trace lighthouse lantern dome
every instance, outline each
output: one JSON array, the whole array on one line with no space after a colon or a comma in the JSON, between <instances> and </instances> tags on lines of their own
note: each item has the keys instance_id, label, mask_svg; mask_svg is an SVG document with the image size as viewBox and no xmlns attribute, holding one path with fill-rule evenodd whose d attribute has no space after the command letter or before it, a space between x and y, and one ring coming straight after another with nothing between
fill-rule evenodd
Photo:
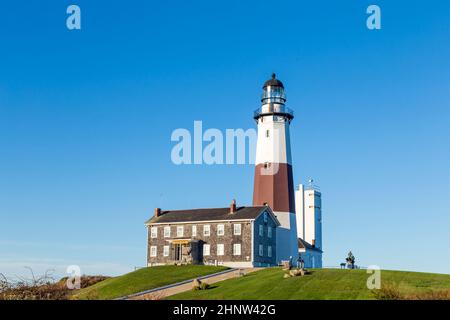
<instances>
[{"instance_id":1,"label":"lighthouse lantern dome","mask_svg":"<svg viewBox=\"0 0 450 320\"><path fill-rule=\"evenodd\" d=\"M290 122L294 117L293 111L285 106L286 98L284 86L282 82L276 78L276 74L272 74L272 78L266 81L263 86L263 91L261 101L263 105L254 112L254 119L258 122L262 117L269 116L276 116L276 120L287 120Z\"/></svg>"},{"instance_id":2,"label":"lighthouse lantern dome","mask_svg":"<svg viewBox=\"0 0 450 320\"><path fill-rule=\"evenodd\" d=\"M284 86L282 82L276 78L276 73L272 73L272 78L268 80L264 83L262 96L261 100L263 104L276 103L280 104L284 104L286 101Z\"/></svg>"}]
</instances>

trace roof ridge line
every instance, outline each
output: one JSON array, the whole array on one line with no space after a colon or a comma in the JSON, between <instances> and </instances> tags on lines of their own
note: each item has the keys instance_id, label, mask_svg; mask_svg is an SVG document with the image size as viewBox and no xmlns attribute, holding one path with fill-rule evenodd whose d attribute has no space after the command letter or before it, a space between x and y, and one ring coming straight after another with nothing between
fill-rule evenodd
<instances>
[{"instance_id":1,"label":"roof ridge line","mask_svg":"<svg viewBox=\"0 0 450 320\"><path fill-rule=\"evenodd\" d=\"M184 211L199 210L203 210L220 209L229 209L229 207L210 207L208 208L201 208L183 209L165 210L161 209L162 212L169 212ZM251 205L252 206L247 206L243 205L245 206L237 206L237 208L255 208L266 207L263 205L259 205L255 206Z\"/></svg>"}]
</instances>

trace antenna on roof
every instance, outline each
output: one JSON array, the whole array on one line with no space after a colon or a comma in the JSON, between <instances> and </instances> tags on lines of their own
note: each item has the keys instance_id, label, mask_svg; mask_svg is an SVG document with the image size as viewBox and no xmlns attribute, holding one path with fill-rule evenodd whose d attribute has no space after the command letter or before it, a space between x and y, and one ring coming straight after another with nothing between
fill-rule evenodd
<instances>
[{"instance_id":1,"label":"antenna on roof","mask_svg":"<svg viewBox=\"0 0 450 320\"><path fill-rule=\"evenodd\" d=\"M315 183L314 185L314 180L310 178L308 181L308 186L305 188L308 190L312 190L320 192L320 188Z\"/></svg>"}]
</instances>

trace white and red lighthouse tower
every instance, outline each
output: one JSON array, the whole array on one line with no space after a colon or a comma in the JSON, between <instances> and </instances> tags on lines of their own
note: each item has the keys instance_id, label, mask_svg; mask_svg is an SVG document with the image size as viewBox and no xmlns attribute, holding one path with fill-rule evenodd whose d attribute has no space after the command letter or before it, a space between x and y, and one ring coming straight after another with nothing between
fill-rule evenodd
<instances>
[{"instance_id":1,"label":"white and red lighthouse tower","mask_svg":"<svg viewBox=\"0 0 450 320\"><path fill-rule=\"evenodd\" d=\"M281 225L277 230L277 261L288 260L291 256L295 263L298 256L298 245L295 210L293 177L289 129L290 123L294 117L293 111L285 106L286 100L285 92L283 83L277 79L274 73L271 79L264 83L262 98L262 106L256 111L254 115L258 128L254 183L253 205L269 205L277 217Z\"/></svg>"}]
</instances>

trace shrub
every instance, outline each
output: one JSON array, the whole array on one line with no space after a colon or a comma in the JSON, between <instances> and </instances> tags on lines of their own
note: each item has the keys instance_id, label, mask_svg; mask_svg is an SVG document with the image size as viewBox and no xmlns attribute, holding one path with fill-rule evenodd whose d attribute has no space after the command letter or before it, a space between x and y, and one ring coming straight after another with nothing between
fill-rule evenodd
<instances>
[{"instance_id":1,"label":"shrub","mask_svg":"<svg viewBox=\"0 0 450 320\"><path fill-rule=\"evenodd\" d=\"M381 289L377 289L372 291L372 292L377 300L401 300L403 297L397 285L388 283L389 284L383 284Z\"/></svg>"},{"instance_id":2,"label":"shrub","mask_svg":"<svg viewBox=\"0 0 450 320\"><path fill-rule=\"evenodd\" d=\"M397 285L388 283L389 284L383 285L381 289L372 291L376 299L381 300L450 300L450 289L439 290L421 291L410 293L401 292Z\"/></svg>"},{"instance_id":3,"label":"shrub","mask_svg":"<svg viewBox=\"0 0 450 320\"><path fill-rule=\"evenodd\" d=\"M0 300L64 300L69 299L73 291L68 289L66 283L67 277L63 278L56 282L51 277L48 272L44 276L38 277L34 277L30 280L22 279L16 282L11 281L2 275L0 278ZM81 289L104 280L109 277L99 276L81 276Z\"/></svg>"},{"instance_id":4,"label":"shrub","mask_svg":"<svg viewBox=\"0 0 450 320\"><path fill-rule=\"evenodd\" d=\"M450 289L446 289L444 290L432 291L422 292L411 294L406 296L407 301L408 300L450 300Z\"/></svg>"}]
</instances>

